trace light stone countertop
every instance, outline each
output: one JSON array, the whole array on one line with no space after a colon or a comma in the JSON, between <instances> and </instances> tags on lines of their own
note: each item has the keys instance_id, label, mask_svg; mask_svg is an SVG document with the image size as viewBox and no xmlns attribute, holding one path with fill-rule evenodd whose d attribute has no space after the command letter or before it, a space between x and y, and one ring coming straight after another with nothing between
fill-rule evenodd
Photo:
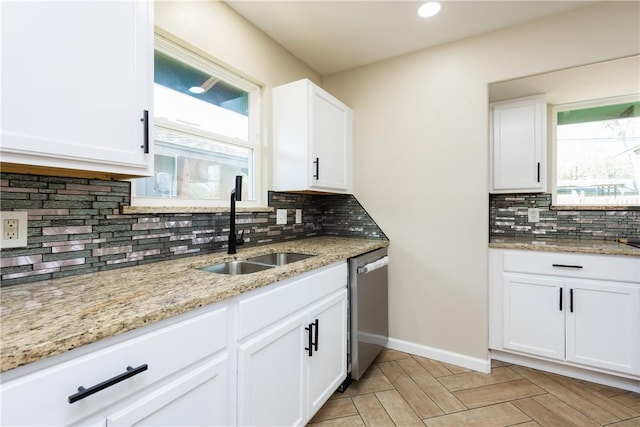
<instances>
[{"instance_id":1,"label":"light stone countertop","mask_svg":"<svg viewBox=\"0 0 640 427\"><path fill-rule=\"evenodd\" d=\"M520 249L537 251L578 253L615 255L640 257L640 248L613 241L595 240L541 240L521 238L495 237L490 237L489 248L516 249Z\"/></svg>"},{"instance_id":2,"label":"light stone countertop","mask_svg":"<svg viewBox=\"0 0 640 427\"><path fill-rule=\"evenodd\" d=\"M229 255L224 252L157 262L143 265L37 282L0 289L0 359L2 372L58 354L168 318L233 297L245 292L388 245L388 241L382 240L329 237L318 237L247 248L240 247L237 254ZM226 275L207 272L199 269L205 266L275 252L293 252L318 255L301 261L247 275Z\"/></svg>"}]
</instances>

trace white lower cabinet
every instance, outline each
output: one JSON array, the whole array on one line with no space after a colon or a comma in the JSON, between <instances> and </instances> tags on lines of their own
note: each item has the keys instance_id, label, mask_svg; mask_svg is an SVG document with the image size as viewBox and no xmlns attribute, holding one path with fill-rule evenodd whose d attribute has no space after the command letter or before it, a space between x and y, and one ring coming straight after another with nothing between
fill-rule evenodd
<instances>
[{"instance_id":1,"label":"white lower cabinet","mask_svg":"<svg viewBox=\"0 0 640 427\"><path fill-rule=\"evenodd\" d=\"M228 307L218 307L196 316L151 327L151 331L99 349L85 353L82 348L68 353L68 360L38 369L34 366L26 366L31 372L6 380L4 373L0 389L1 407L0 424L13 426L90 425L164 425L160 420L166 419L165 426L173 419L181 419L180 425L228 425L229 410L224 404L212 408L213 396L227 397L229 392L226 376ZM134 368L134 375L87 396L78 395L80 387L88 389L129 372L129 367ZM201 390L206 387L209 397Z\"/></svg>"},{"instance_id":2,"label":"white lower cabinet","mask_svg":"<svg viewBox=\"0 0 640 427\"><path fill-rule=\"evenodd\" d=\"M597 367L618 372L640 375L640 286L613 282L603 283L592 281L576 281L567 282L570 295L570 305L566 320L566 360L584 365Z\"/></svg>"},{"instance_id":3,"label":"white lower cabinet","mask_svg":"<svg viewBox=\"0 0 640 427\"><path fill-rule=\"evenodd\" d=\"M250 425L285 426L302 425L305 415L304 387L305 383L305 355L303 351L305 344L304 330L308 316L304 313L279 324L252 340L240 345L238 349L238 424L244 426Z\"/></svg>"},{"instance_id":4,"label":"white lower cabinet","mask_svg":"<svg viewBox=\"0 0 640 427\"><path fill-rule=\"evenodd\" d=\"M309 418L319 410L344 380L346 375L347 333L347 290L344 289L326 300L315 306L311 310L310 322L316 321L318 336L314 340L314 347L313 352L307 359L308 397Z\"/></svg>"},{"instance_id":5,"label":"white lower cabinet","mask_svg":"<svg viewBox=\"0 0 640 427\"><path fill-rule=\"evenodd\" d=\"M0 385L0 426L209 426L250 425L304 425L326 401L346 376L347 286L346 261L308 272L250 292L209 307L133 331L120 338L114 338L77 349L51 359L33 363L2 374ZM113 384L85 396L86 391L111 379Z\"/></svg>"},{"instance_id":6,"label":"white lower cabinet","mask_svg":"<svg viewBox=\"0 0 640 427\"><path fill-rule=\"evenodd\" d=\"M306 424L346 377L347 285L347 275L346 262L247 297L239 301L238 392L238 425L298 426Z\"/></svg>"},{"instance_id":7,"label":"white lower cabinet","mask_svg":"<svg viewBox=\"0 0 640 427\"><path fill-rule=\"evenodd\" d=\"M490 250L490 347L494 350L521 353L585 368L594 368L601 372L640 379L640 259L602 255L552 254L528 253L524 251Z\"/></svg>"},{"instance_id":8,"label":"white lower cabinet","mask_svg":"<svg viewBox=\"0 0 640 427\"><path fill-rule=\"evenodd\" d=\"M113 413L106 415L106 427L117 426L225 426L229 425L228 402L228 355L224 354L197 367L191 367L189 371L167 384L129 403L120 409L113 409Z\"/></svg>"},{"instance_id":9,"label":"white lower cabinet","mask_svg":"<svg viewBox=\"0 0 640 427\"><path fill-rule=\"evenodd\" d=\"M549 278L527 276L505 273L503 277L503 339L502 346L506 349L562 360L564 359L565 334L564 319L564 313L560 307L560 295L563 290L563 281Z\"/></svg>"}]
</instances>

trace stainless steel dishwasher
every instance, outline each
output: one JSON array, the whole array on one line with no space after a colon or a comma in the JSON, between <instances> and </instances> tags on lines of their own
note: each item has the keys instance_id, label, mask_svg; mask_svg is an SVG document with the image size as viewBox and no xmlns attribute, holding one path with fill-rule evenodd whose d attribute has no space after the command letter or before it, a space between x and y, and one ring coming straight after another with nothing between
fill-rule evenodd
<instances>
[{"instance_id":1,"label":"stainless steel dishwasher","mask_svg":"<svg viewBox=\"0 0 640 427\"><path fill-rule=\"evenodd\" d=\"M344 391L352 379L356 380L360 379L368 367L388 342L388 259L386 247L349 259L348 263L349 269L349 323L350 329L348 335L349 339L348 370L347 381L338 389Z\"/></svg>"}]
</instances>

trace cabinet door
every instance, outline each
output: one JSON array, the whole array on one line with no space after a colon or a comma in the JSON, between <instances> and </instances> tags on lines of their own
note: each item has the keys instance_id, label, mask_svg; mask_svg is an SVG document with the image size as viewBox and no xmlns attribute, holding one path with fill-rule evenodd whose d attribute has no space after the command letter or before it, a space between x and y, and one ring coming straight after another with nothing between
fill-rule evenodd
<instances>
[{"instance_id":1,"label":"cabinet door","mask_svg":"<svg viewBox=\"0 0 640 427\"><path fill-rule=\"evenodd\" d=\"M32 372L14 379L0 382L0 425L18 426L85 425L97 414L105 414L105 408L112 407L125 399L135 400L169 379L200 361L222 352L227 344L227 306L219 306L196 316L189 316L179 321L167 320L164 326L91 352L73 357L71 352L67 361L50 366L44 361L34 363ZM148 369L71 404L67 400L69 396L76 394L80 386L87 388L107 381L125 372L128 366L139 367L146 364ZM46 366L37 370L38 364Z\"/></svg>"},{"instance_id":2,"label":"cabinet door","mask_svg":"<svg viewBox=\"0 0 640 427\"><path fill-rule=\"evenodd\" d=\"M152 157L143 150L145 123L141 122L144 110L150 110L153 69L152 3L144 0L131 1L18 1L2 2L2 146L3 162L136 175L148 174Z\"/></svg>"},{"instance_id":3,"label":"cabinet door","mask_svg":"<svg viewBox=\"0 0 640 427\"><path fill-rule=\"evenodd\" d=\"M492 161L490 191L495 193L506 192L542 192L546 190L546 105L544 97L538 96L496 103L491 106L492 121L491 126L491 157Z\"/></svg>"},{"instance_id":4,"label":"cabinet door","mask_svg":"<svg viewBox=\"0 0 640 427\"><path fill-rule=\"evenodd\" d=\"M117 426L223 426L230 425L228 402L228 357L226 353L199 367L189 368L177 379L143 394L140 399L130 399L134 401L122 409L107 416L106 427Z\"/></svg>"},{"instance_id":5,"label":"cabinet door","mask_svg":"<svg viewBox=\"0 0 640 427\"><path fill-rule=\"evenodd\" d=\"M309 177L310 187L321 189L333 189L347 191L351 188L352 159L351 149L352 129L352 111L324 91L312 86L311 91L311 121L310 125L311 141L310 153L311 153Z\"/></svg>"},{"instance_id":6,"label":"cabinet door","mask_svg":"<svg viewBox=\"0 0 640 427\"><path fill-rule=\"evenodd\" d=\"M290 426L301 425L304 421L305 412L304 376L306 336L305 331L307 316L305 312L269 328L262 334L238 346L238 424L245 426L261 425L266 426Z\"/></svg>"},{"instance_id":7,"label":"cabinet door","mask_svg":"<svg viewBox=\"0 0 640 427\"><path fill-rule=\"evenodd\" d=\"M572 297L572 305L567 315L567 360L582 364L635 375L640 375L640 287L612 282L572 281L569 286Z\"/></svg>"},{"instance_id":8,"label":"cabinet door","mask_svg":"<svg viewBox=\"0 0 640 427\"><path fill-rule=\"evenodd\" d=\"M566 305L563 288L564 281L540 277L514 274L503 274L503 347L510 350L557 359L564 360L564 333L565 329L564 316Z\"/></svg>"},{"instance_id":9,"label":"cabinet door","mask_svg":"<svg viewBox=\"0 0 640 427\"><path fill-rule=\"evenodd\" d=\"M317 325L317 337L312 354L307 360L308 384L308 395L309 417L316 413L329 398L346 377L347 334L347 290L344 289L314 308L310 312L309 322Z\"/></svg>"}]
</instances>

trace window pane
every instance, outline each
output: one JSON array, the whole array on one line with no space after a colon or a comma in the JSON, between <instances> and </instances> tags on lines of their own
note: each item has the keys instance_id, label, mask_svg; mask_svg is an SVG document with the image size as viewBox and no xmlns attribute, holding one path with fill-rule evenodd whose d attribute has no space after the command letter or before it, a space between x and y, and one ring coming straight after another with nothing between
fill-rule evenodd
<instances>
[{"instance_id":1,"label":"window pane","mask_svg":"<svg viewBox=\"0 0 640 427\"><path fill-rule=\"evenodd\" d=\"M612 114L615 106L599 107L558 113L558 123L568 123L557 125L557 205L640 205L640 119L634 110L634 104L626 108L618 109L626 114ZM598 116L606 118L598 120Z\"/></svg>"},{"instance_id":2,"label":"window pane","mask_svg":"<svg viewBox=\"0 0 640 427\"><path fill-rule=\"evenodd\" d=\"M260 186L254 166L259 164L260 146L256 132L249 132L259 113L259 87L210 61L164 39L156 36L156 49L154 53L154 133L154 177L135 179L133 187L135 197L139 198L139 203L161 204L176 205L199 205L198 200L219 200L218 206L228 202L237 175L243 176L243 201L256 200L254 185ZM146 201L155 197L159 201Z\"/></svg>"},{"instance_id":3,"label":"window pane","mask_svg":"<svg viewBox=\"0 0 640 427\"><path fill-rule=\"evenodd\" d=\"M216 134L239 139L245 142L249 141L249 114L248 107L249 93L233 86L211 75L161 53L155 50L154 91L154 113L156 118L161 118L171 122L211 132Z\"/></svg>"},{"instance_id":4,"label":"window pane","mask_svg":"<svg viewBox=\"0 0 640 427\"><path fill-rule=\"evenodd\" d=\"M243 175L243 200L250 200L250 191L248 178L250 174L252 161L252 150L162 128L157 128L155 144L155 176L136 180L136 195L143 197L157 197L191 199L225 200L229 198L230 190L234 187L236 175Z\"/></svg>"}]
</instances>

